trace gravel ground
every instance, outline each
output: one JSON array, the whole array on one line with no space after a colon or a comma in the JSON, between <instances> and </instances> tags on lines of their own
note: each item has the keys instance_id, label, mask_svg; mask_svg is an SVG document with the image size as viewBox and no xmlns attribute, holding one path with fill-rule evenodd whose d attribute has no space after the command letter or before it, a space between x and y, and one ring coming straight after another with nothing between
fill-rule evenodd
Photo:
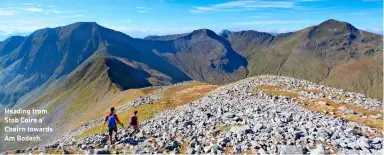
<instances>
[{"instance_id":1,"label":"gravel ground","mask_svg":"<svg viewBox=\"0 0 384 155\"><path fill-rule=\"evenodd\" d=\"M383 140L382 131L334 116L311 111L301 106L299 101L326 98L338 103L351 104L369 110L383 109L383 103L378 100L368 98L361 94L349 92L316 84L306 81L286 77L265 75L246 79L216 89L207 96L186 105L158 113L153 119L141 123L142 131L133 137L128 137L128 133L133 130L129 128L119 129L119 141L113 145L109 145L107 133L97 134L79 140L68 138L82 132L86 129L101 123L102 118L95 119L82 126L66 136L40 148L30 148L20 152L29 152L33 150L44 150L56 148L70 147L75 150L80 150L88 154L121 153L133 153L137 154L148 153L184 153L191 154L212 153L216 154L227 153L276 154L327 154L331 153L346 154L383 154ZM265 85L290 86L277 88L278 91L284 91L298 93L298 98L271 95L262 90L255 92L255 87ZM138 105L152 102L162 97L156 92L128 103L125 110ZM321 90L322 93L315 93L304 91L304 89L312 89ZM346 113L353 113L347 107L340 109ZM382 114L374 117L382 118ZM162 88L166 89L172 86Z\"/></svg>"}]
</instances>

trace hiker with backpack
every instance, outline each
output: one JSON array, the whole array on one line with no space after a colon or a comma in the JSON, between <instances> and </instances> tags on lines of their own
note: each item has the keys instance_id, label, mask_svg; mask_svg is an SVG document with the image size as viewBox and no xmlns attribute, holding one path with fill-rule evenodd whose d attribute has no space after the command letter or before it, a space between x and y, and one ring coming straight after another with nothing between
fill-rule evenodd
<instances>
[{"instance_id":1,"label":"hiker with backpack","mask_svg":"<svg viewBox=\"0 0 384 155\"><path fill-rule=\"evenodd\" d=\"M138 111L134 111L134 115L130 117L130 126L132 126L134 130L131 134L130 132L130 137L134 136L133 135L133 134L141 132L140 131L139 126L138 119L137 115Z\"/></svg>"},{"instance_id":2,"label":"hiker with backpack","mask_svg":"<svg viewBox=\"0 0 384 155\"><path fill-rule=\"evenodd\" d=\"M115 108L113 107L111 107L110 112L105 118L104 127L106 123L108 120L109 136L110 144L114 144L111 142L113 142L112 140L113 132L115 132L115 140L118 141L117 134L117 123L121 125L123 127L125 126L119 121L118 117L114 112Z\"/></svg>"}]
</instances>

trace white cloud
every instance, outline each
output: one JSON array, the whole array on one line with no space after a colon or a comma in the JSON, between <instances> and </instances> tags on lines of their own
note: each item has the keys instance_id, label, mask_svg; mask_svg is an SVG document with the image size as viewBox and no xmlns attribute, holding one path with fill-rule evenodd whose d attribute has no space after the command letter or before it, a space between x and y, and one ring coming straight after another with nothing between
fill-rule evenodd
<instances>
[{"instance_id":1,"label":"white cloud","mask_svg":"<svg viewBox=\"0 0 384 155\"><path fill-rule=\"evenodd\" d=\"M48 27L56 27L61 25L59 23L53 24L48 23L43 19L24 20L20 20L18 19L16 20L1 20L0 23L0 31L3 31L3 34L8 35L21 33L25 34L26 33L30 33L39 29L45 28Z\"/></svg>"},{"instance_id":2,"label":"white cloud","mask_svg":"<svg viewBox=\"0 0 384 155\"><path fill-rule=\"evenodd\" d=\"M211 11L218 10L216 8L206 7L193 7L197 10L204 11Z\"/></svg>"},{"instance_id":3,"label":"white cloud","mask_svg":"<svg viewBox=\"0 0 384 155\"><path fill-rule=\"evenodd\" d=\"M150 10L151 8L146 7L142 7L140 6L135 8L139 9Z\"/></svg>"},{"instance_id":4,"label":"white cloud","mask_svg":"<svg viewBox=\"0 0 384 155\"><path fill-rule=\"evenodd\" d=\"M10 16L14 15L14 11L13 10L3 9L0 8L0 16Z\"/></svg>"},{"instance_id":5,"label":"white cloud","mask_svg":"<svg viewBox=\"0 0 384 155\"><path fill-rule=\"evenodd\" d=\"M139 6L140 7L136 7L138 13L145 13L152 9L152 8L143 7Z\"/></svg>"},{"instance_id":6,"label":"white cloud","mask_svg":"<svg viewBox=\"0 0 384 155\"><path fill-rule=\"evenodd\" d=\"M48 14L47 13L49 14L50 13L58 14L63 12L58 10L52 9L50 10L44 10L44 13Z\"/></svg>"},{"instance_id":7,"label":"white cloud","mask_svg":"<svg viewBox=\"0 0 384 155\"><path fill-rule=\"evenodd\" d=\"M44 6L40 4L26 3L24 3L17 6L15 6L7 7L6 10L1 8L0 7L0 11L2 11L4 15L7 14L12 14L9 12L14 12L23 11L40 13L49 14L58 14L65 13L69 14L74 13L77 11L65 10L61 10L55 6L53 5ZM5 12L6 11L8 12Z\"/></svg>"},{"instance_id":8,"label":"white cloud","mask_svg":"<svg viewBox=\"0 0 384 155\"><path fill-rule=\"evenodd\" d=\"M76 14L74 15L70 15L64 16L62 17L69 18L75 18L86 17L88 16L80 14Z\"/></svg>"},{"instance_id":9,"label":"white cloud","mask_svg":"<svg viewBox=\"0 0 384 155\"><path fill-rule=\"evenodd\" d=\"M174 28L167 28L161 27L155 28L157 27L145 28L147 27L142 28L138 28L123 26L109 26L107 25L106 27L125 33L132 36L143 37L150 35L163 35L176 34L192 32L194 30L199 29L199 27L192 27Z\"/></svg>"},{"instance_id":10,"label":"white cloud","mask_svg":"<svg viewBox=\"0 0 384 155\"><path fill-rule=\"evenodd\" d=\"M257 1L253 1L248 0L244 1L234 1L223 3L213 5L213 7L218 8L228 8L237 7L241 7L245 6L249 4L255 3Z\"/></svg>"},{"instance_id":11,"label":"white cloud","mask_svg":"<svg viewBox=\"0 0 384 155\"><path fill-rule=\"evenodd\" d=\"M359 27L359 29L370 32L373 32L374 33L383 35L383 31L384 33L383 28L373 28Z\"/></svg>"},{"instance_id":12,"label":"white cloud","mask_svg":"<svg viewBox=\"0 0 384 155\"><path fill-rule=\"evenodd\" d=\"M195 14L202 13L206 11L194 10L188 10L190 13Z\"/></svg>"},{"instance_id":13,"label":"white cloud","mask_svg":"<svg viewBox=\"0 0 384 155\"><path fill-rule=\"evenodd\" d=\"M139 10L136 12L141 13L145 13L149 11L145 10Z\"/></svg>"},{"instance_id":14,"label":"white cloud","mask_svg":"<svg viewBox=\"0 0 384 155\"><path fill-rule=\"evenodd\" d=\"M300 2L314 2L323 1L325 0L297 0Z\"/></svg>"},{"instance_id":15,"label":"white cloud","mask_svg":"<svg viewBox=\"0 0 384 155\"><path fill-rule=\"evenodd\" d=\"M215 4L210 6L194 6L194 10L187 10L191 13L200 13L212 11L236 11L253 10L256 8L276 8L285 9L296 8L298 4L294 1L269 1L257 0L259 1L253 0L245 0L239 1L241 0L237 1L232 1L224 3Z\"/></svg>"},{"instance_id":16,"label":"white cloud","mask_svg":"<svg viewBox=\"0 0 384 155\"><path fill-rule=\"evenodd\" d=\"M239 22L233 23L231 24L238 25L264 25L277 24L281 24L298 23L317 23L322 21L314 20L258 20L260 21L255 21Z\"/></svg>"},{"instance_id":17,"label":"white cloud","mask_svg":"<svg viewBox=\"0 0 384 155\"><path fill-rule=\"evenodd\" d=\"M189 12L194 14L199 13L201 13L211 11L227 12L232 12L243 11L240 9L225 9L221 8L207 7L202 7L194 6L194 9L192 10L188 10ZM247 9L243 9L245 10L249 10L248 7Z\"/></svg>"},{"instance_id":18,"label":"white cloud","mask_svg":"<svg viewBox=\"0 0 384 155\"><path fill-rule=\"evenodd\" d=\"M21 5L30 6L36 5L33 3L24 3Z\"/></svg>"},{"instance_id":19,"label":"white cloud","mask_svg":"<svg viewBox=\"0 0 384 155\"><path fill-rule=\"evenodd\" d=\"M244 7L253 8L292 8L296 7L296 3L292 2L288 2L289 1L285 2L263 2L247 5Z\"/></svg>"},{"instance_id":20,"label":"white cloud","mask_svg":"<svg viewBox=\"0 0 384 155\"><path fill-rule=\"evenodd\" d=\"M43 12L43 9L36 7L31 7L23 9L26 11L33 12Z\"/></svg>"}]
</instances>

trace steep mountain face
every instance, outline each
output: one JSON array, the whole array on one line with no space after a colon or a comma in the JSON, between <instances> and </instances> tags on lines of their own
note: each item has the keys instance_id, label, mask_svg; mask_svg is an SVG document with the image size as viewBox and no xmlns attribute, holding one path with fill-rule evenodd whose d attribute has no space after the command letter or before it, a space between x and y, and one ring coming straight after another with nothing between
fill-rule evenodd
<instances>
[{"instance_id":1,"label":"steep mountain face","mask_svg":"<svg viewBox=\"0 0 384 155\"><path fill-rule=\"evenodd\" d=\"M37 31L25 38L18 48L0 58L0 68L2 68L0 76L0 102L4 106L11 107L21 101L29 101L34 100L49 90L54 88L68 77L65 77L74 70L92 55L97 55L115 57L119 58L127 63L131 63L135 65L139 68L145 68L154 75L144 77L150 78L150 82L139 86L145 86L161 84L167 84L189 80L188 76L150 51L142 51L130 45L132 38L120 32L114 31L100 26L95 23L76 23L63 27L42 29ZM127 76L112 69L109 77L115 81L120 89L128 89L131 85L120 76ZM113 61L108 61L108 64L123 68L126 67L119 62Z\"/></svg>"},{"instance_id":2,"label":"steep mountain face","mask_svg":"<svg viewBox=\"0 0 384 155\"><path fill-rule=\"evenodd\" d=\"M149 78L152 75L132 64L110 57L92 56L74 70L63 82L54 89L41 97L36 101L26 107L28 109L49 109L49 113L43 117L48 121L45 121L41 124L34 124L35 127L43 127L47 126L56 127L53 132L46 133L43 135L40 134L45 141L51 140L62 132L67 131L83 121L84 121L99 115L98 113L93 113L96 111L104 111L121 92L120 86L132 88L140 88L151 85ZM16 144L19 146L7 143L3 147L14 148L31 145L28 143L21 143ZM32 137L31 133L27 134Z\"/></svg>"},{"instance_id":3,"label":"steep mountain face","mask_svg":"<svg viewBox=\"0 0 384 155\"><path fill-rule=\"evenodd\" d=\"M26 37L18 36L15 36L11 37L2 42L0 42L0 56L3 56L8 54L17 48L22 42L25 38Z\"/></svg>"},{"instance_id":4,"label":"steep mountain face","mask_svg":"<svg viewBox=\"0 0 384 155\"><path fill-rule=\"evenodd\" d=\"M382 36L360 30L347 23L334 20L328 20L316 26L311 27L292 33L277 35L267 47L262 49L252 50L253 56L248 59L250 64L248 67L251 76L263 74L274 74L294 77L345 89L351 91L360 92L375 98L382 98L382 79L383 75L382 68L383 67L382 60Z\"/></svg>"},{"instance_id":5,"label":"steep mountain face","mask_svg":"<svg viewBox=\"0 0 384 155\"><path fill-rule=\"evenodd\" d=\"M196 30L187 34L150 37L143 39L136 39L120 32L105 28L95 23L76 23L61 27L38 30L26 37L12 37L0 43L0 107L22 107L44 109L48 109L50 113L44 117L50 120L38 125L55 127L55 132L43 135L45 140L53 139L61 133L69 130L83 122L96 117L95 110L100 111L113 104L112 100L119 98L119 102L127 102L120 98L127 89L170 84L190 80L196 80L216 84L223 84L252 76L266 74L282 75L304 79L314 82L365 94L370 97L382 99L383 87L383 36L360 30L347 23L332 20L328 20L318 25L295 32L274 35L250 30L237 32L224 31L218 35L212 31L207 29ZM0 146L13 147L11 143L4 144L0 142Z\"/></svg>"},{"instance_id":6,"label":"steep mountain face","mask_svg":"<svg viewBox=\"0 0 384 155\"><path fill-rule=\"evenodd\" d=\"M99 46L99 38L96 32L97 27L93 24L83 24L77 23L65 27L53 28L49 28L36 31L25 39L18 48L14 50L10 53L0 58L0 66L5 69L1 70L0 80L1 84L0 91L0 102L4 104L13 105L24 95L48 81L55 81L64 75L68 74L91 55Z\"/></svg>"},{"instance_id":7,"label":"steep mountain face","mask_svg":"<svg viewBox=\"0 0 384 155\"><path fill-rule=\"evenodd\" d=\"M190 33L183 33L185 34L180 34L166 35L162 36L152 35L145 37L144 40L156 40L165 41L179 39L177 38L183 37L189 34Z\"/></svg>"},{"instance_id":8,"label":"steep mountain face","mask_svg":"<svg viewBox=\"0 0 384 155\"><path fill-rule=\"evenodd\" d=\"M119 90L146 86L170 84L192 79L217 84L222 84L234 81L250 76L265 74L274 74L294 77L362 93L375 98L382 98L382 45L382 36L360 30L347 23L332 20L328 20L318 25L295 32L274 35L250 30L237 32L224 31L218 35L211 30L203 29L194 31L190 33L164 36L151 36L144 39L136 39L119 32L99 26L95 23L77 23L66 26L39 30L26 37L12 37L0 43L0 106L14 107L32 103L48 91L54 90L64 81L68 80L72 72L88 59L99 57L108 58L102 63L109 67L107 77Z\"/></svg>"},{"instance_id":9,"label":"steep mountain face","mask_svg":"<svg viewBox=\"0 0 384 155\"><path fill-rule=\"evenodd\" d=\"M253 30L249 30L247 31L233 32L227 33L226 37L230 42L232 46L232 48L245 58L250 58L253 54L254 56L255 52L260 51L271 43L275 37L272 35L267 33L254 31Z\"/></svg>"},{"instance_id":10,"label":"steep mountain face","mask_svg":"<svg viewBox=\"0 0 384 155\"><path fill-rule=\"evenodd\" d=\"M228 37L232 32L228 30L223 30L219 32L218 35L222 37L227 39Z\"/></svg>"},{"instance_id":11,"label":"steep mountain face","mask_svg":"<svg viewBox=\"0 0 384 155\"><path fill-rule=\"evenodd\" d=\"M248 73L247 68L247 60L233 50L230 43L212 31L207 29L202 29L200 30L196 30L185 36L165 43L170 47L168 48L163 48L164 44L158 43L152 47L155 52L167 60L172 64L188 75L190 77L195 80L203 81L211 83L220 84L226 83L244 78L245 78ZM163 47L158 47L160 45Z\"/></svg>"}]
</instances>

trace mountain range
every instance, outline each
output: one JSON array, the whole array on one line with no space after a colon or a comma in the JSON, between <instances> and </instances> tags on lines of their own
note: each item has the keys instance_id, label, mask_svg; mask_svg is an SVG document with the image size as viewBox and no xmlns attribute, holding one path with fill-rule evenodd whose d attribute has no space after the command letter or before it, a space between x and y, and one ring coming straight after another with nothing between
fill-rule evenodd
<instances>
[{"instance_id":1,"label":"mountain range","mask_svg":"<svg viewBox=\"0 0 384 155\"><path fill-rule=\"evenodd\" d=\"M61 27L40 29L25 37L17 36L11 37L0 43L0 107L15 108L19 107L48 109L50 113L46 117L50 120L41 125L53 125L57 128L56 133L46 134L47 138L61 132L67 131L84 121L97 116L94 112L110 106L110 101L130 89L172 84L187 81L194 80L217 85L225 84L249 77L267 74L289 76L355 92L359 92L373 98L382 99L383 89L383 36L360 30L348 23L330 19L314 26L290 33L271 34L252 30L234 32L225 30L218 34L208 29L199 29L190 33L161 36L148 36L143 39L133 38L121 32L103 27L93 22L80 22Z\"/></svg>"},{"instance_id":2,"label":"mountain range","mask_svg":"<svg viewBox=\"0 0 384 155\"><path fill-rule=\"evenodd\" d=\"M375 98L382 98L382 45L383 47L382 36L357 29L351 24L334 20L328 20L320 24L299 31L274 35L267 33L250 30L246 31L233 32L226 30L218 34L208 29L196 30L190 33L162 36L149 36L142 39L133 38L123 33L103 27L93 22L81 22L61 27L37 30L27 37L14 36L0 43L0 102L3 107L18 107L29 104L48 92L57 90L61 87L68 89L74 86L81 79L92 81L104 74L107 82L120 90L155 85L161 85L185 81L190 79L216 84L222 84L261 74L274 74L294 77L362 93Z\"/></svg>"}]
</instances>

